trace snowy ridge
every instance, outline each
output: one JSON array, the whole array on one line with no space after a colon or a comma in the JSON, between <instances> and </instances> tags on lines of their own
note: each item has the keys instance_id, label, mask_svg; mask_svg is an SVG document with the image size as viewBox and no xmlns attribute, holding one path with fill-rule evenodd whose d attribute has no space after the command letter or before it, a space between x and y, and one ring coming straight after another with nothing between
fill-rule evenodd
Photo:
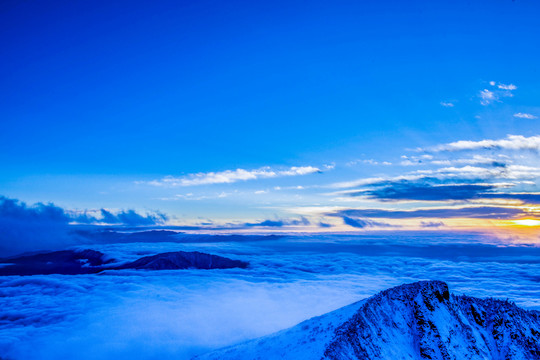
<instances>
[{"instance_id":1,"label":"snowy ridge","mask_svg":"<svg viewBox=\"0 0 540 360\"><path fill-rule=\"evenodd\" d=\"M433 360L462 359L476 360L531 359L540 359L540 312L524 310L508 301L451 295L446 284L440 281L422 281L389 289L366 300L304 322L287 330L203 356L198 359L331 359L335 360L356 359L429 359Z\"/></svg>"},{"instance_id":2,"label":"snowy ridge","mask_svg":"<svg viewBox=\"0 0 540 360\"><path fill-rule=\"evenodd\" d=\"M360 301L323 315L309 319L291 328L257 339L245 342L235 346L230 347L196 357L193 359L202 360L239 359L263 360L266 359L288 359L307 360L320 358L326 347L332 339L335 329L352 316L362 305L365 301Z\"/></svg>"}]
</instances>

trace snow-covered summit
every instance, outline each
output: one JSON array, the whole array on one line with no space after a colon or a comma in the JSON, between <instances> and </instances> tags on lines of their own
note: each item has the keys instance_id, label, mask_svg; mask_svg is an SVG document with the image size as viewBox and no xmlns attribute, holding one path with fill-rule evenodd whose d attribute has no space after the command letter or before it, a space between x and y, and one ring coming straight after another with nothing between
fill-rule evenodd
<instances>
[{"instance_id":1,"label":"snow-covered summit","mask_svg":"<svg viewBox=\"0 0 540 360\"><path fill-rule=\"evenodd\" d=\"M290 329L259 339L254 340L200 357L202 359L336 359L429 359L436 360L459 359L479 360L494 359L540 359L540 312L524 310L508 301L451 295L446 283L439 281L422 281L388 289L366 300L304 322Z\"/></svg>"}]
</instances>

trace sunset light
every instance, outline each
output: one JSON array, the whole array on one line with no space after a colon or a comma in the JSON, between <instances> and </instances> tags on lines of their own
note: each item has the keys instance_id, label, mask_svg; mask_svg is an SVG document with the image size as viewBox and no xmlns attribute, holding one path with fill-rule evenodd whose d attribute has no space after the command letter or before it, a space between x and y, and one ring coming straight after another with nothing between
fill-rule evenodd
<instances>
[{"instance_id":1,"label":"sunset light","mask_svg":"<svg viewBox=\"0 0 540 360\"><path fill-rule=\"evenodd\" d=\"M540 220L530 219L523 219L519 220L514 220L514 223L518 225L527 226L540 226Z\"/></svg>"}]
</instances>

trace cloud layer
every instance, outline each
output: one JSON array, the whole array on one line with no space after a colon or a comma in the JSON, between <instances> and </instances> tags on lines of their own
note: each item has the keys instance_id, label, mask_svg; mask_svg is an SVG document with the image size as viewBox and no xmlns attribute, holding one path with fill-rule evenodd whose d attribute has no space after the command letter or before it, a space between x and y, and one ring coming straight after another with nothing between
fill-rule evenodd
<instances>
[{"instance_id":1,"label":"cloud layer","mask_svg":"<svg viewBox=\"0 0 540 360\"><path fill-rule=\"evenodd\" d=\"M493 246L490 239L478 234L433 232L428 234L399 232L395 234L360 236L317 236L283 238L278 241L186 243L182 244L160 243L116 244L102 245L94 249L124 260L166 251L200 251L247 261L253 265L248 269L239 269L200 271L195 270L154 272L127 271L96 276L62 276L0 277L0 305L3 315L0 324L0 353L10 359L43 360L66 358L78 360L135 358L140 359L171 358L185 360L194 355L280 330L313 316L322 314L374 294L379 291L405 282L432 279L447 281L453 292L483 297L490 296L516 301L519 306L540 309L540 295L537 284L540 275L539 250L534 248Z\"/></svg>"}]
</instances>

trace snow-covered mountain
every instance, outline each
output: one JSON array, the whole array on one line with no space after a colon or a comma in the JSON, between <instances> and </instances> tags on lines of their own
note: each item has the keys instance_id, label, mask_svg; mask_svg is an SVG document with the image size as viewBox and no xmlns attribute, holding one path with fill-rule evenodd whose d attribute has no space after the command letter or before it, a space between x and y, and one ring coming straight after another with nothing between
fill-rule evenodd
<instances>
[{"instance_id":1,"label":"snow-covered mountain","mask_svg":"<svg viewBox=\"0 0 540 360\"><path fill-rule=\"evenodd\" d=\"M308 320L289 329L255 340L200 356L200 360L219 359L223 360L288 359L411 359L451 360L464 359L475 360L540 359L540 312L524 310L508 301L451 295L446 283L438 281L422 281L389 289L363 301L345 307L319 317Z\"/></svg>"}]
</instances>

